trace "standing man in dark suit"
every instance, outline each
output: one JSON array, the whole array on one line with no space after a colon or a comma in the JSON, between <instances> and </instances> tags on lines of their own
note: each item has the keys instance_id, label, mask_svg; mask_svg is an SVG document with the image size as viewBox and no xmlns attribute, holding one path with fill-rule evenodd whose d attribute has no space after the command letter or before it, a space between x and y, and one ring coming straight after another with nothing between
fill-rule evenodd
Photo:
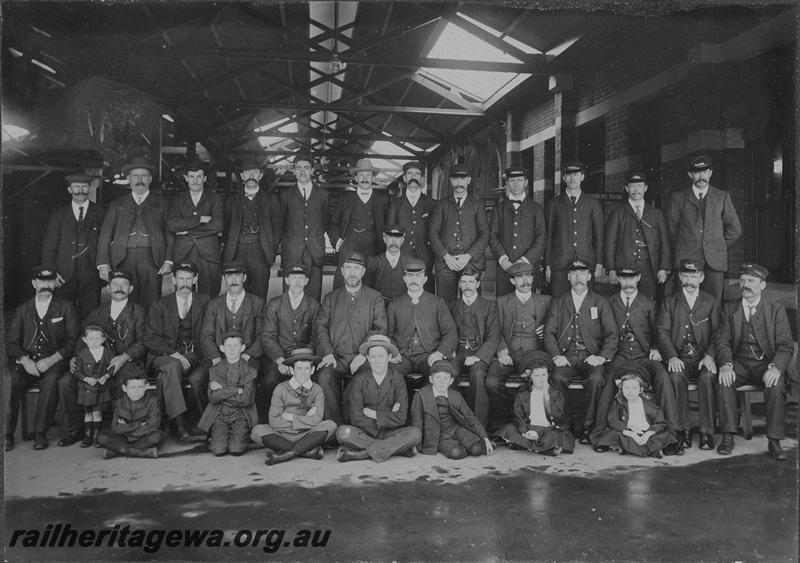
<instances>
[{"instance_id":1,"label":"standing man in dark suit","mask_svg":"<svg viewBox=\"0 0 800 563\"><path fill-rule=\"evenodd\" d=\"M200 336L204 312L209 300L208 294L194 292L193 288L197 282L197 269L192 263L177 263L173 271L176 294L164 297L152 305L149 311L144 343L148 351L148 364L157 376L157 385L166 417L174 422L178 439L185 441L190 437L189 426L185 418L187 407L184 397L182 382L200 362ZM198 413L202 413L201 405L196 405Z\"/></svg>"},{"instance_id":2,"label":"standing man in dark suit","mask_svg":"<svg viewBox=\"0 0 800 563\"><path fill-rule=\"evenodd\" d=\"M766 407L768 449L770 457L778 462L787 458L779 441L784 439L785 413L787 386L786 373L793 354L793 341L786 311L782 305L769 301L763 294L769 271L759 264L746 263L741 266L740 277L743 299L735 302L729 302L724 305L717 346L720 366L717 393L718 411L723 438L717 453L729 456L734 446L733 435L736 431L738 419L736 388L742 385L763 385Z\"/></svg>"},{"instance_id":3,"label":"standing man in dark suit","mask_svg":"<svg viewBox=\"0 0 800 563\"><path fill-rule=\"evenodd\" d=\"M267 298L272 265L275 261L282 222L279 220L278 199L276 195L261 188L260 182L264 174L255 158L248 157L240 164L240 177L243 183L243 190L226 199L224 210L224 241L223 262L240 262L244 264L248 272L245 290L263 299Z\"/></svg>"},{"instance_id":4,"label":"standing man in dark suit","mask_svg":"<svg viewBox=\"0 0 800 563\"><path fill-rule=\"evenodd\" d=\"M40 450L48 447L47 433L53 421L59 397L58 381L65 378L73 379L68 370L68 360L72 355L79 333L79 322L73 304L53 296L58 273L48 268L38 267L33 270L32 280L35 296L18 307L14 312L6 337L6 345L10 378L9 401L6 424L6 451L13 449L16 424L23 392L26 388L37 382L40 391L34 416L34 438L33 449ZM68 428L68 434L82 435L82 428Z\"/></svg>"},{"instance_id":5,"label":"standing man in dark suit","mask_svg":"<svg viewBox=\"0 0 800 563\"><path fill-rule=\"evenodd\" d=\"M589 289L588 285L591 278L590 265L581 259L570 262L568 278L571 286L571 291L554 300L545 322L544 343L545 350L553 359L555 366L552 376L553 382L566 398L570 382L577 380L583 382L586 410L579 439L581 444L590 444L589 435L595 422L597 405L605 382L604 365L615 357L618 344L618 332L610 305L606 299Z\"/></svg>"},{"instance_id":6,"label":"standing man in dark suit","mask_svg":"<svg viewBox=\"0 0 800 563\"><path fill-rule=\"evenodd\" d=\"M223 203L220 197L212 191L205 189L205 169L203 163L196 161L185 166L183 177L189 187L189 191L178 195L171 203L168 215L168 227L175 237L173 256L176 262L188 262L196 265L198 273L198 292L213 297L219 296L221 279L219 235L223 228Z\"/></svg>"},{"instance_id":7,"label":"standing man in dark suit","mask_svg":"<svg viewBox=\"0 0 800 563\"><path fill-rule=\"evenodd\" d=\"M383 233L383 239L386 251L377 255L368 257L364 282L368 286L380 292L383 296L387 305L406 292L406 288L403 278L406 263L410 258L401 251L405 237L405 232L402 227L390 224L385 227Z\"/></svg>"},{"instance_id":8,"label":"standing man in dark suit","mask_svg":"<svg viewBox=\"0 0 800 563\"><path fill-rule=\"evenodd\" d=\"M711 451L714 447L714 384L717 371L714 339L719 326L719 304L710 294L699 289L704 277L704 264L700 261L683 259L680 264L679 276L683 289L665 298L661 306L658 319L659 347L662 357L668 362L667 367L672 381L678 408L678 422L675 428L678 441L685 450L693 445L690 430L688 387L690 381L697 382L700 435L699 448Z\"/></svg>"},{"instance_id":9,"label":"standing man in dark suit","mask_svg":"<svg viewBox=\"0 0 800 563\"><path fill-rule=\"evenodd\" d=\"M496 281L496 296L500 297L514 291L508 271L514 263L521 262L531 265L535 276L536 289L540 289L540 271L545 249L546 231L544 209L527 194L528 182L527 172L523 168L512 167L505 170L507 186L506 197L498 203L492 216L490 232L490 245L498 265Z\"/></svg>"},{"instance_id":10,"label":"standing man in dark suit","mask_svg":"<svg viewBox=\"0 0 800 563\"><path fill-rule=\"evenodd\" d=\"M628 200L610 214L606 230L605 251L606 266L611 284L619 283L617 270L627 265L634 267L640 275L638 290L651 299L656 299L658 285L666 282L671 265L669 237L663 213L644 201L644 195L647 190L647 180L644 173L637 171L627 173L625 184Z\"/></svg>"},{"instance_id":11,"label":"standing man in dark suit","mask_svg":"<svg viewBox=\"0 0 800 563\"><path fill-rule=\"evenodd\" d=\"M364 158L357 161L351 172L355 179L357 186L356 192L348 192L339 196L330 225L330 240L338 254L339 266L341 266L346 256L353 252L358 252L367 257L375 256L385 250L381 238L386 222L389 200L385 191L375 191L373 187L373 177L380 171L373 167L369 159ZM344 283L340 268L337 268L333 282L333 289L341 287Z\"/></svg>"},{"instance_id":12,"label":"standing man in dark suit","mask_svg":"<svg viewBox=\"0 0 800 563\"><path fill-rule=\"evenodd\" d=\"M312 182L313 158L305 153L295 157L294 170L297 181L297 185L284 189L279 195L281 224L276 226L276 233L280 233L281 262L284 267L301 264L309 270L309 282L306 292L319 302L321 298L322 286L322 270L325 253L325 234L328 230L329 222L328 196L326 191Z\"/></svg>"},{"instance_id":13,"label":"standing man in dark suit","mask_svg":"<svg viewBox=\"0 0 800 563\"><path fill-rule=\"evenodd\" d=\"M462 296L449 307L458 335L458 344L453 362L458 374L468 372L470 386L466 394L468 403L482 425L486 427L489 421L489 400L486 389L486 379L488 370L498 348L500 337L496 302L479 296L480 272L473 267L467 266L461 273L458 285Z\"/></svg>"},{"instance_id":14,"label":"standing man in dark suit","mask_svg":"<svg viewBox=\"0 0 800 563\"><path fill-rule=\"evenodd\" d=\"M125 270L133 276L132 284L134 288L132 299L143 306L145 310L161 296L161 276L171 272L174 237L167 227L166 216L166 206L159 195L149 192L155 167L142 157L136 157L123 167L122 172L127 175L132 194L120 197L111 203L104 218L98 242L97 266L102 279L109 282L109 273L113 270Z\"/></svg>"},{"instance_id":15,"label":"standing man in dark suit","mask_svg":"<svg viewBox=\"0 0 800 563\"><path fill-rule=\"evenodd\" d=\"M436 276L436 294L441 297L449 304L457 299L459 273L470 263L481 272L485 269L485 251L489 241L489 227L483 203L468 194L468 187L471 181L469 169L464 165L457 164L450 167L449 179L452 189L451 197L439 201L435 208L430 224L430 245L437 258L435 266Z\"/></svg>"},{"instance_id":16,"label":"standing man in dark suit","mask_svg":"<svg viewBox=\"0 0 800 563\"><path fill-rule=\"evenodd\" d=\"M105 211L102 207L88 200L90 185L93 178L84 174L70 174L66 178L72 199L71 204L56 211L51 215L42 245L42 267L56 271L61 286L56 289L56 295L73 303L80 317L84 318L89 312L100 304L101 281L96 268L97 251L99 235Z\"/></svg>"},{"instance_id":17,"label":"standing man in dark suit","mask_svg":"<svg viewBox=\"0 0 800 563\"><path fill-rule=\"evenodd\" d=\"M728 248L740 237L742 232L740 222L730 196L727 192L711 186L709 182L713 172L712 159L704 154L691 159L688 169L688 175L692 182L691 189L673 192L667 214L667 221L673 248L674 265L678 266L682 260L692 260L704 263L704 279L702 290L712 295L719 304L722 298L724 273L728 270L727 257Z\"/></svg>"},{"instance_id":18,"label":"standing man in dark suit","mask_svg":"<svg viewBox=\"0 0 800 563\"><path fill-rule=\"evenodd\" d=\"M430 245L429 225L436 203L430 196L423 192L424 176L424 165L419 162L408 162L403 165L403 178L406 188L403 195L390 201L387 223L397 225L405 230L405 237L400 250L406 255L423 260L426 265L426 272L429 277L425 290L433 293L435 289L433 272L434 264L434 255Z\"/></svg>"},{"instance_id":19,"label":"standing man in dark suit","mask_svg":"<svg viewBox=\"0 0 800 563\"><path fill-rule=\"evenodd\" d=\"M603 276L603 248L605 221L600 203L594 198L582 192L581 185L585 177L585 166L579 162L571 162L566 165L562 176L566 187L550 204L547 211L547 223L548 233L545 258L546 268L546 279L551 285L551 294L555 299L569 292L571 287L568 278L568 267L572 261L579 260L589 265L595 279Z\"/></svg>"}]
</instances>

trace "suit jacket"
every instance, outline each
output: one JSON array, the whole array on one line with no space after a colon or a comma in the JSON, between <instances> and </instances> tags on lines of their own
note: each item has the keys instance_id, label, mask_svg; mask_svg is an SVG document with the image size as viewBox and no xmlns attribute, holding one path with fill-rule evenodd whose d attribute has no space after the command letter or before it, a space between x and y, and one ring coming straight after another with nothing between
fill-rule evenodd
<instances>
[{"instance_id":1,"label":"suit jacket","mask_svg":"<svg viewBox=\"0 0 800 563\"><path fill-rule=\"evenodd\" d=\"M638 220L632 207L627 200L611 213L606 227L605 251L606 267L608 271L620 269L635 262L635 253L637 249L635 243ZM663 213L650 205L645 204L643 208L642 221L642 229L650 258L650 267L654 277L660 269L669 271L671 267L671 254L668 233Z\"/></svg>"},{"instance_id":2,"label":"suit jacket","mask_svg":"<svg viewBox=\"0 0 800 563\"><path fill-rule=\"evenodd\" d=\"M515 311L517 299L516 292L513 292L497 298L498 320L501 339L497 350L503 350L508 348L508 343L512 341L513 327L515 319ZM549 310L552 304L552 299L550 296L533 293L530 295L534 305L534 316L538 327L544 325ZM536 349L541 349L542 343L540 341L540 347Z\"/></svg>"},{"instance_id":3,"label":"suit jacket","mask_svg":"<svg viewBox=\"0 0 800 563\"><path fill-rule=\"evenodd\" d=\"M259 243L268 264L274 264L282 231L282 222L279 218L279 199L273 192L268 192L260 189L255 197L258 207L258 213L260 225L259 236ZM245 196L241 191L226 199L224 207L224 221L223 238L224 244L223 261L228 262L234 259L239 243L242 225L242 210Z\"/></svg>"},{"instance_id":4,"label":"suit jacket","mask_svg":"<svg viewBox=\"0 0 800 563\"><path fill-rule=\"evenodd\" d=\"M168 214L168 228L175 236L173 259L177 262L185 260L196 246L200 258L208 262L219 263L220 255L219 234L223 228L223 203L219 195L206 187L203 191L196 207L191 198L189 191L179 194L171 203ZM211 216L211 221L202 225L199 218L204 215ZM187 234L178 234L183 232Z\"/></svg>"},{"instance_id":5,"label":"suit jacket","mask_svg":"<svg viewBox=\"0 0 800 563\"><path fill-rule=\"evenodd\" d=\"M54 343L57 352L67 361L72 355L79 333L79 320L73 305L69 302L53 296L44 318L46 336L49 342ZM6 349L10 363L28 354L37 330L36 320L38 316L34 297L26 301L15 309L10 325L6 334Z\"/></svg>"},{"instance_id":6,"label":"suit jacket","mask_svg":"<svg viewBox=\"0 0 800 563\"><path fill-rule=\"evenodd\" d=\"M411 406L411 425L417 427L421 434L420 450L423 454L434 455L438 452L438 447L441 431L441 427L436 400L433 395L433 388L430 384L415 391ZM460 426L470 431L482 439L488 437L485 429L475 416L459 392L448 388L447 397L451 413Z\"/></svg>"},{"instance_id":7,"label":"suit jacket","mask_svg":"<svg viewBox=\"0 0 800 563\"><path fill-rule=\"evenodd\" d=\"M137 401L132 401L125 393L120 393L119 398L114 401L114 412L111 424L111 433L123 436L131 443L159 429L161 425L161 414L160 401L156 391L147 390L142 398ZM120 423L120 418L126 422Z\"/></svg>"},{"instance_id":8,"label":"suit jacket","mask_svg":"<svg viewBox=\"0 0 800 563\"><path fill-rule=\"evenodd\" d=\"M376 383L371 369L360 370L353 378L349 386L350 412L350 420L352 425L363 430L372 437L378 437L383 431L396 429L405 426L409 409L406 383L403 376L394 371L393 367L389 365L387 373L380 387ZM362 412L365 407L375 410L377 414L377 420L368 417ZM400 407L396 412L392 408L395 403L399 403Z\"/></svg>"},{"instance_id":9,"label":"suit jacket","mask_svg":"<svg viewBox=\"0 0 800 563\"><path fill-rule=\"evenodd\" d=\"M658 348L657 343L657 318L655 302L641 292L637 293L628 310L626 310L625 304L619 292L615 292L609 301L614 318L618 335L621 335L622 327L627 320L633 334L646 353L650 350Z\"/></svg>"},{"instance_id":10,"label":"suit jacket","mask_svg":"<svg viewBox=\"0 0 800 563\"><path fill-rule=\"evenodd\" d=\"M129 298L116 320L117 330L113 328L110 316L110 302L105 303L94 309L83 321L81 325L83 329L90 325L101 326L110 339L113 335L116 346L111 348L112 355L127 353L131 361L143 359L146 353L144 339L146 330L145 309L140 305ZM82 340L77 345L77 350L85 346Z\"/></svg>"},{"instance_id":11,"label":"suit jacket","mask_svg":"<svg viewBox=\"0 0 800 563\"><path fill-rule=\"evenodd\" d=\"M410 258L401 251L396 267L392 268L386 256L386 252L368 258L367 261L365 274L363 280L364 284L379 291L384 297L387 303L392 301L403 294L408 290L403 279L406 261Z\"/></svg>"},{"instance_id":12,"label":"suit jacket","mask_svg":"<svg viewBox=\"0 0 800 563\"><path fill-rule=\"evenodd\" d=\"M270 405L268 423L270 427L282 436L296 436L305 434L322 422L324 410L324 393L321 387L316 383L312 383L312 387L308 396L302 396L290 386L288 379L278 384L273 392ZM293 420L289 421L282 417L283 412L293 414ZM316 413L309 415L308 411L316 406Z\"/></svg>"},{"instance_id":13,"label":"suit jacket","mask_svg":"<svg viewBox=\"0 0 800 563\"><path fill-rule=\"evenodd\" d=\"M72 203L55 211L50 217L42 245L42 257L41 262L43 266L55 270L68 282L74 274L75 261L73 257L77 253L76 238L77 221L73 213ZM92 264L96 264L99 235L105 212L104 208L90 201L88 205L84 219L87 232L88 256Z\"/></svg>"},{"instance_id":14,"label":"suit jacket","mask_svg":"<svg viewBox=\"0 0 800 563\"><path fill-rule=\"evenodd\" d=\"M205 310L200 337L200 350L203 359L211 360L224 357L219 347L223 342L223 336L226 331L226 325L225 320L227 308L226 298L227 293L210 300ZM251 293L245 293L244 299L239 308L239 314L243 315L242 328L243 343L246 347L242 354L247 354L252 358L260 358L263 353L260 343L259 336L261 330L262 312L264 305L263 299Z\"/></svg>"},{"instance_id":15,"label":"suit jacket","mask_svg":"<svg viewBox=\"0 0 800 563\"><path fill-rule=\"evenodd\" d=\"M524 388L517 393L514 403L514 424L521 435L534 428L530 423L530 404L531 390ZM568 420L565 416L565 397L557 387L549 385L549 411L547 418L554 427L566 428Z\"/></svg>"},{"instance_id":16,"label":"suit jacket","mask_svg":"<svg viewBox=\"0 0 800 563\"><path fill-rule=\"evenodd\" d=\"M616 353L618 342L618 332L610 305L606 299L589 289L578 313L578 322L584 343L589 354L602 356L611 361ZM569 345L572 334L570 327L574 310L571 291L554 300L545 321L544 334L544 346L547 353L554 357L565 353Z\"/></svg>"},{"instance_id":17,"label":"suit jacket","mask_svg":"<svg viewBox=\"0 0 800 563\"><path fill-rule=\"evenodd\" d=\"M495 208L490 225L490 245L495 258L499 260L504 254L512 263L524 257L532 264L540 263L544 257L546 236L544 208L527 195L517 210L509 199L502 199Z\"/></svg>"},{"instance_id":18,"label":"suit jacket","mask_svg":"<svg viewBox=\"0 0 800 563\"><path fill-rule=\"evenodd\" d=\"M573 208L565 189L553 199L547 209L547 225L549 233L546 246L545 263L553 269L565 269L572 260L577 258L594 265L603 263L603 248L605 221L601 204L595 198L584 192L579 196L573 218Z\"/></svg>"},{"instance_id":19,"label":"suit jacket","mask_svg":"<svg viewBox=\"0 0 800 563\"><path fill-rule=\"evenodd\" d=\"M223 406L238 409L244 414L250 429L258 423L258 412L254 401L255 393L255 381L258 375L257 369L240 358L239 363L239 371L236 378L229 377L227 372L228 362L224 360L216 365L211 366L209 373L209 383L216 382L223 387L216 390L208 390L209 401L197 425L199 429L207 432L222 412ZM238 393L239 388L243 388L243 394Z\"/></svg>"},{"instance_id":20,"label":"suit jacket","mask_svg":"<svg viewBox=\"0 0 800 563\"><path fill-rule=\"evenodd\" d=\"M629 417L629 407L626 399L618 394L608 412L607 422L609 427L619 432L623 432L627 428ZM646 419L650 426L649 429L656 433L668 430L668 425L661 408L654 402L646 398L642 398L643 405Z\"/></svg>"},{"instance_id":21,"label":"suit jacket","mask_svg":"<svg viewBox=\"0 0 800 563\"><path fill-rule=\"evenodd\" d=\"M435 351L441 352L445 359L450 360L456 349L458 342L458 335L456 327L448 308L443 299L423 290L417 306L413 306L410 296L406 293L390 303L387 309L388 327L388 334L398 346L399 351L405 355L409 352L408 345L416 327L423 349L429 354Z\"/></svg>"},{"instance_id":22,"label":"suit jacket","mask_svg":"<svg viewBox=\"0 0 800 563\"><path fill-rule=\"evenodd\" d=\"M325 254L325 234L329 228L329 212L328 195L326 191L315 184L308 200L304 199L297 185L282 189L279 196L281 224L276 232L281 232L280 242L282 257L282 264L287 267L300 262L303 252L307 248L315 266L322 267Z\"/></svg>"},{"instance_id":23,"label":"suit jacket","mask_svg":"<svg viewBox=\"0 0 800 563\"><path fill-rule=\"evenodd\" d=\"M171 294L156 301L150 308L148 314L144 340L145 346L151 354L158 356L163 355L170 355L178 351L179 323L178 306L175 294ZM202 322L205 309L210 299L208 295L192 292L192 301L189 312L192 324L192 340L196 350L200 349Z\"/></svg>"},{"instance_id":24,"label":"suit jacket","mask_svg":"<svg viewBox=\"0 0 800 563\"><path fill-rule=\"evenodd\" d=\"M391 199L388 213L387 224L394 224L403 227L406 232L401 250L405 254L423 260L428 271L432 271L434 260L434 255L430 245L429 232L429 226L437 202L426 194L421 193L416 205L412 207L404 193L401 197Z\"/></svg>"},{"instance_id":25,"label":"suit jacket","mask_svg":"<svg viewBox=\"0 0 800 563\"><path fill-rule=\"evenodd\" d=\"M352 309L348 309L349 295L344 286L325 295L316 320L317 328L317 339L316 352L322 357L332 353L338 361L348 365L357 354L359 345L371 334L387 335L387 320L384 299L378 291L363 285L360 290L360 295Z\"/></svg>"},{"instance_id":26,"label":"suit jacket","mask_svg":"<svg viewBox=\"0 0 800 563\"><path fill-rule=\"evenodd\" d=\"M478 296L472 305L471 311L473 316L473 322L478 332L478 339L480 347L472 353L488 365L492 360L497 351L500 341L500 334L498 320L498 310L496 302ZM450 310L456 329L460 325L461 319L465 313L467 307L462 298L450 304Z\"/></svg>"},{"instance_id":27,"label":"suit jacket","mask_svg":"<svg viewBox=\"0 0 800 563\"><path fill-rule=\"evenodd\" d=\"M787 314L784 307L780 304L769 301L762 295L754 316L750 317L755 336L764 354L765 358L778 367L782 373L786 373L794 351L794 345ZM733 363L743 335L744 312L741 301L725 303L722 308L722 316L720 326L717 332L717 348L718 360L720 364Z\"/></svg>"},{"instance_id":28,"label":"suit jacket","mask_svg":"<svg viewBox=\"0 0 800 563\"><path fill-rule=\"evenodd\" d=\"M127 194L111 202L104 218L98 242L97 265L108 265L114 270L124 259L127 253L127 245L134 221L137 209L137 205L131 194ZM172 260L174 241L174 235L167 227L167 212L166 207L160 195L151 191L140 207L144 223L150 236L151 248L155 267L159 268L165 260Z\"/></svg>"},{"instance_id":29,"label":"suit jacket","mask_svg":"<svg viewBox=\"0 0 800 563\"><path fill-rule=\"evenodd\" d=\"M489 226L484 207L482 202L467 193L460 210L457 206L454 195L438 201L431 219L429 236L432 249L437 258L436 265L437 270L448 269L443 257L449 253L468 253L471 257L470 263L481 271L485 268L485 251L489 241ZM462 237L460 244L460 250L456 251L457 238L456 234L460 225Z\"/></svg>"},{"instance_id":30,"label":"suit jacket","mask_svg":"<svg viewBox=\"0 0 800 563\"><path fill-rule=\"evenodd\" d=\"M329 236L331 243L334 247L339 239L347 241L352 234L353 218L357 203L361 202L356 191L351 191L343 194L339 197L330 222ZM385 191L374 189L368 202L372 207L375 229L380 238L386 224L386 218L388 213L389 199Z\"/></svg>"},{"instance_id":31,"label":"suit jacket","mask_svg":"<svg viewBox=\"0 0 800 563\"><path fill-rule=\"evenodd\" d=\"M693 334L699 351L715 359L716 354L714 338L719 326L719 305L714 297L700 289L694 305L691 311L682 289L664 298L660 308L658 320L658 346L661 354L665 361L678 357L678 350L690 330Z\"/></svg>"},{"instance_id":32,"label":"suit jacket","mask_svg":"<svg viewBox=\"0 0 800 563\"><path fill-rule=\"evenodd\" d=\"M742 232L739 219L729 194L725 191L709 186L706 197L705 217L701 211L701 206L691 188L677 191L672 194L667 213L667 220L670 237L674 250L674 265L677 267L682 259L703 259L710 268L719 271L727 271L727 248L740 237Z\"/></svg>"},{"instance_id":33,"label":"suit jacket","mask_svg":"<svg viewBox=\"0 0 800 563\"><path fill-rule=\"evenodd\" d=\"M315 320L321 306L312 296L304 295L297 310L292 309L288 292L269 300L264 310L263 327L260 333L261 346L266 356L273 361L282 358L288 357L289 353L297 348L309 347L313 348L316 342L316 325Z\"/></svg>"}]
</instances>

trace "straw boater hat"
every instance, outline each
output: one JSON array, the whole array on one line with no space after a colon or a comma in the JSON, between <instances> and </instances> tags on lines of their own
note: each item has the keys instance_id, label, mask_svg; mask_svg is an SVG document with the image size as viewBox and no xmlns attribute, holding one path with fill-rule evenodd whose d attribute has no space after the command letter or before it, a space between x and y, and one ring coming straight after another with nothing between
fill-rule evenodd
<instances>
[{"instance_id":1,"label":"straw boater hat","mask_svg":"<svg viewBox=\"0 0 800 563\"><path fill-rule=\"evenodd\" d=\"M367 356L368 352L372 347L379 346L387 350L390 356L395 356L400 352L387 336L376 334L368 337L359 347L359 353L364 356Z\"/></svg>"}]
</instances>

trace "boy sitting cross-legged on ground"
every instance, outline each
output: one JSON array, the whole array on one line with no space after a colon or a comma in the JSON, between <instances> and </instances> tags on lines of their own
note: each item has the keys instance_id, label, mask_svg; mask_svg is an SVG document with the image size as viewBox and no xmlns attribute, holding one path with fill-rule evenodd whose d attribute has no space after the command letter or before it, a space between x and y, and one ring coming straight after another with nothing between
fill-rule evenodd
<instances>
[{"instance_id":1,"label":"boy sitting cross-legged on ground","mask_svg":"<svg viewBox=\"0 0 800 563\"><path fill-rule=\"evenodd\" d=\"M163 444L166 434L160 429L161 419L161 410L156 392L148 391L146 373L144 367L137 363L126 363L117 374L122 384L122 395L115 401L112 422L110 431L102 430L98 433L97 439L101 446L105 448L104 458L108 459L119 456L158 458L157 448Z\"/></svg>"},{"instance_id":2,"label":"boy sitting cross-legged on ground","mask_svg":"<svg viewBox=\"0 0 800 563\"><path fill-rule=\"evenodd\" d=\"M420 446L423 454L433 455L439 452L451 459L463 459L469 455L476 456L492 454L493 447L482 424L478 420L461 395L450 387L454 380L455 368L449 361L440 360L433 363L431 367L430 384L415 392L411 407L411 424L421 431L422 438Z\"/></svg>"}]
</instances>

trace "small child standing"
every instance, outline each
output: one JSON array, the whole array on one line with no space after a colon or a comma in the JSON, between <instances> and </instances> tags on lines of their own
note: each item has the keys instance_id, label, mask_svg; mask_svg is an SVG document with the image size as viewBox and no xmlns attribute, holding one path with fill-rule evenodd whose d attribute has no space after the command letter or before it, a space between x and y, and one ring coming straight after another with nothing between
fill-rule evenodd
<instances>
[{"instance_id":1,"label":"small child standing","mask_svg":"<svg viewBox=\"0 0 800 563\"><path fill-rule=\"evenodd\" d=\"M484 428L460 394L450 388L457 370L448 360L438 360L431 365L430 384L416 391L411 406L411 424L418 429L422 435L420 448L423 454L435 455L438 451L450 459L462 459L470 456L490 455L494 448Z\"/></svg>"},{"instance_id":2,"label":"small child standing","mask_svg":"<svg viewBox=\"0 0 800 563\"><path fill-rule=\"evenodd\" d=\"M514 446L530 451L556 456L562 452L572 453L574 449L574 438L565 425L565 398L557 387L550 385L549 378L552 367L552 361L548 354L540 351L534 351L525 355L520 362L522 377L526 380L527 388L521 389L515 398L514 409L514 423L508 424L499 431L498 436Z\"/></svg>"},{"instance_id":3,"label":"small child standing","mask_svg":"<svg viewBox=\"0 0 800 563\"><path fill-rule=\"evenodd\" d=\"M108 371L108 366L111 359L111 352L105 344L106 340L106 335L103 329L96 325L89 325L83 331L82 339L86 346L78 351L76 356L75 369L73 375L78 381L77 403L84 408L84 418L85 434L80 446L84 448L91 446L100 447L97 437L102 421L101 408L111 400L109 388L106 384L110 378Z\"/></svg>"},{"instance_id":4,"label":"small child standing","mask_svg":"<svg viewBox=\"0 0 800 563\"><path fill-rule=\"evenodd\" d=\"M221 350L225 356L225 361L217 363L210 368L208 397L209 402L198 424L199 429L206 432L210 430L209 449L215 456L222 456L229 452L236 457L244 453L249 442L250 431L258 422L258 416L254 400L257 370L241 358L242 352L246 349L241 333L230 331L223 335Z\"/></svg>"},{"instance_id":5,"label":"small child standing","mask_svg":"<svg viewBox=\"0 0 800 563\"><path fill-rule=\"evenodd\" d=\"M643 377L638 372L639 366L633 366L622 374L620 388L608 413L608 427L599 439L595 449L599 451L608 451L608 449L622 453L628 453L642 457L650 457L661 458L663 448L675 442L676 439L665 418L662 409L647 396Z\"/></svg>"}]
</instances>

